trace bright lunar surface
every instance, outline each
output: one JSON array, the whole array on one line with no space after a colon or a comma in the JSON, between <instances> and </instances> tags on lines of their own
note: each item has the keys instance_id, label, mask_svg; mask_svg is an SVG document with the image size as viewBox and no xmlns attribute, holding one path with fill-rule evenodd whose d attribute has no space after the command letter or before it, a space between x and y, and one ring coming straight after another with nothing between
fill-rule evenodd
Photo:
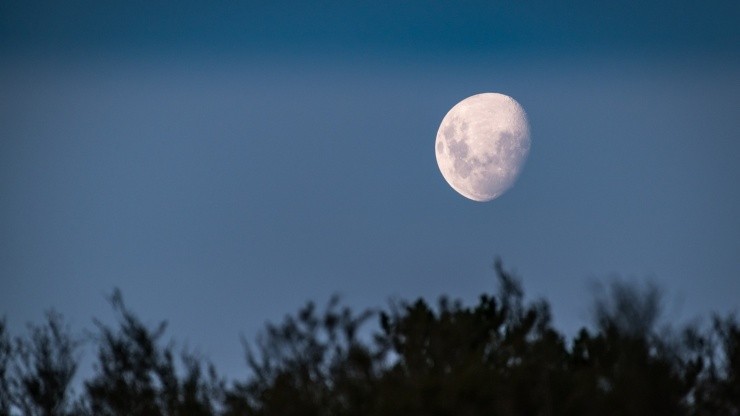
<instances>
[{"instance_id":1,"label":"bright lunar surface","mask_svg":"<svg viewBox=\"0 0 740 416\"><path fill-rule=\"evenodd\" d=\"M513 185L527 157L530 147L530 138L529 127L524 109L513 98L499 93L483 93L466 98L454 106L446 115L442 121L436 137L436 159L442 175L452 188L467 198L477 201L489 201L501 195Z\"/></svg>"}]
</instances>

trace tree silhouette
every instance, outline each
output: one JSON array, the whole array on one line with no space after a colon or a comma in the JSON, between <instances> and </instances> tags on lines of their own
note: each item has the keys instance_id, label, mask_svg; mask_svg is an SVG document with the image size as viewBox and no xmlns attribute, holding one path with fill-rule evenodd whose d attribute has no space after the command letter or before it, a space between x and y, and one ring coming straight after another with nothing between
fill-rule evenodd
<instances>
[{"instance_id":1,"label":"tree silhouette","mask_svg":"<svg viewBox=\"0 0 740 416\"><path fill-rule=\"evenodd\" d=\"M10 337L7 332L5 319L3 318L0 322L0 416L6 416L10 415L11 403L10 391L9 368L12 357L12 347Z\"/></svg>"},{"instance_id":2,"label":"tree silhouette","mask_svg":"<svg viewBox=\"0 0 740 416\"><path fill-rule=\"evenodd\" d=\"M186 370L185 377L178 376L172 345L160 346L160 340L166 328L164 321L154 328L148 328L125 306L120 291L116 290L109 300L118 316L119 326L116 330L96 321L99 332L99 345L95 376L85 383L87 394L86 400L87 412L94 415L110 415L153 416L160 415L189 416L214 415L215 372L211 371L212 379L204 379L201 363L193 355L183 354L182 360Z\"/></svg>"},{"instance_id":3,"label":"tree silhouette","mask_svg":"<svg viewBox=\"0 0 740 416\"><path fill-rule=\"evenodd\" d=\"M58 313L51 311L46 314L46 323L40 326L29 325L30 339L16 338L15 346L6 345L0 348L5 350L6 362L12 362L10 378L4 381L7 400L23 414L30 416L63 416L73 414L74 401L71 390L71 383L78 366L78 360L75 354L80 342L73 338L68 327L64 325L61 317Z\"/></svg>"},{"instance_id":4,"label":"tree silhouette","mask_svg":"<svg viewBox=\"0 0 740 416\"><path fill-rule=\"evenodd\" d=\"M734 315L723 317L714 315L711 330L704 335L693 339L704 352L704 365L705 369L700 375L694 398L696 402L697 414L740 415L740 328Z\"/></svg>"},{"instance_id":5,"label":"tree silhouette","mask_svg":"<svg viewBox=\"0 0 740 416\"><path fill-rule=\"evenodd\" d=\"M278 324L269 324L253 343L243 340L249 377L226 384L212 367L190 352L177 353L173 343L164 343L165 322L149 327L126 307L118 290L109 298L118 320L113 328L96 321L97 359L93 376L84 381L82 394L75 396L68 387L76 368L75 352L78 345L56 314L48 314L45 326L30 326L30 337L12 340L0 320L0 415L29 415L178 416L291 416L544 415L740 415L740 328L734 315L712 317L711 325L660 326L661 296L656 286L612 280L594 300L592 323L569 340L552 326L549 304L544 300L526 301L520 280L496 261L494 267L499 289L493 294L482 294L473 306L441 297L434 307L422 299L392 302L383 310L354 312L334 296L322 310L311 302Z\"/></svg>"},{"instance_id":6,"label":"tree silhouette","mask_svg":"<svg viewBox=\"0 0 740 416\"><path fill-rule=\"evenodd\" d=\"M562 339L551 327L549 308L545 302L525 304L520 284L497 262L495 266L501 287L497 296L482 295L476 307L463 307L460 303L441 298L436 313L421 299L393 311L390 315L381 314L382 340L390 346L396 361L385 373L378 399L379 406L373 414L448 415L470 415L488 413L503 414L535 414L546 413L556 405L559 395L553 394L561 384L563 360L566 352Z\"/></svg>"},{"instance_id":7,"label":"tree silhouette","mask_svg":"<svg viewBox=\"0 0 740 416\"><path fill-rule=\"evenodd\" d=\"M256 344L257 352L245 342L247 361L254 377L245 383L237 383L233 389L226 394L226 414L283 415L301 415L344 414L364 402L363 390L376 378L379 367L378 356L371 347L363 344L358 339L358 329L371 315L371 311L365 311L355 316L347 306L338 311L338 298L334 296L322 314L317 314L315 305L310 303L299 311L296 317L288 316L280 326L269 325Z\"/></svg>"}]
</instances>

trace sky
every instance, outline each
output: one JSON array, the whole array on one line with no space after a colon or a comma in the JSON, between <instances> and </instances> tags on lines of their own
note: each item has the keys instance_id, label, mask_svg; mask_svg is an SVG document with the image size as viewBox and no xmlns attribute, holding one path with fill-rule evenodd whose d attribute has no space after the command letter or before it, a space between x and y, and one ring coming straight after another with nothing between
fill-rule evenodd
<instances>
[{"instance_id":1,"label":"sky","mask_svg":"<svg viewBox=\"0 0 740 416\"><path fill-rule=\"evenodd\" d=\"M677 321L737 310L740 287L740 7L737 1L680 2L622 1L612 3L523 1L290 2L268 1L16 1L0 0L0 313L16 335L51 307L63 314L74 330L93 329L93 317L112 324L114 317L106 297L119 287L127 304L147 323L169 322L169 336L210 358L221 372L236 379L246 373L240 336L251 341L268 320L276 323L311 299L321 305L336 293L355 309L385 307L390 299L437 298L444 294L470 303L496 288L492 265L496 256L521 277L528 299L548 298L557 328L570 333L588 322L592 283L610 278L651 279L665 289L665 320ZM488 204L467 200L449 187L436 166L433 141L445 112L466 96L497 91L514 97L528 113L532 137L530 155L515 186Z\"/></svg>"}]
</instances>

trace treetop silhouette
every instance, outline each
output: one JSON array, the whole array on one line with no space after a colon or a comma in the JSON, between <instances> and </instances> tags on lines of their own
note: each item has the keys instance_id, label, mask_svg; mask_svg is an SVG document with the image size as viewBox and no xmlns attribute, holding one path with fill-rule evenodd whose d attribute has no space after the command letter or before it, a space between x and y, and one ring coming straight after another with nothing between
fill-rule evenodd
<instances>
[{"instance_id":1,"label":"treetop silhouette","mask_svg":"<svg viewBox=\"0 0 740 416\"><path fill-rule=\"evenodd\" d=\"M269 324L253 343L243 339L248 376L244 380L225 381L207 361L162 340L167 325L146 326L125 304L117 289L109 299L117 317L117 327L95 322L94 336L85 341L94 344L98 352L93 375L82 382L84 390L77 395L70 387L79 362L80 337L72 336L59 315L51 312L42 326L29 326L29 336L12 338L0 320L0 415L225 415L297 416L392 415L740 415L740 328L734 315L712 317L711 326L668 326L657 330L660 313L660 291L654 286L613 281L593 303L593 328L584 327L570 340L553 327L547 300L526 301L520 281L497 261L494 266L499 288L494 294L483 293L473 306L441 296L435 307L423 299L393 302L381 310L355 312L334 297L321 309L311 302L278 324Z\"/></svg>"}]
</instances>

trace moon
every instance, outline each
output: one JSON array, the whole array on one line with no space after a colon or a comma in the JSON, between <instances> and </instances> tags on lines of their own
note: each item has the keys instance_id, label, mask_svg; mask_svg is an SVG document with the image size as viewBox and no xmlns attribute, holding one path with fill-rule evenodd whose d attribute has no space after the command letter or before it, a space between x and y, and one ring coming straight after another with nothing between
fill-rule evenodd
<instances>
[{"instance_id":1,"label":"moon","mask_svg":"<svg viewBox=\"0 0 740 416\"><path fill-rule=\"evenodd\" d=\"M435 143L437 164L444 178L453 189L465 197L475 201L483 202L492 200L500 196L512 186L521 171L530 150L530 130L525 111L517 101L506 95L498 93L482 93L466 98L450 109L443 119L438 130Z\"/></svg>"}]
</instances>

